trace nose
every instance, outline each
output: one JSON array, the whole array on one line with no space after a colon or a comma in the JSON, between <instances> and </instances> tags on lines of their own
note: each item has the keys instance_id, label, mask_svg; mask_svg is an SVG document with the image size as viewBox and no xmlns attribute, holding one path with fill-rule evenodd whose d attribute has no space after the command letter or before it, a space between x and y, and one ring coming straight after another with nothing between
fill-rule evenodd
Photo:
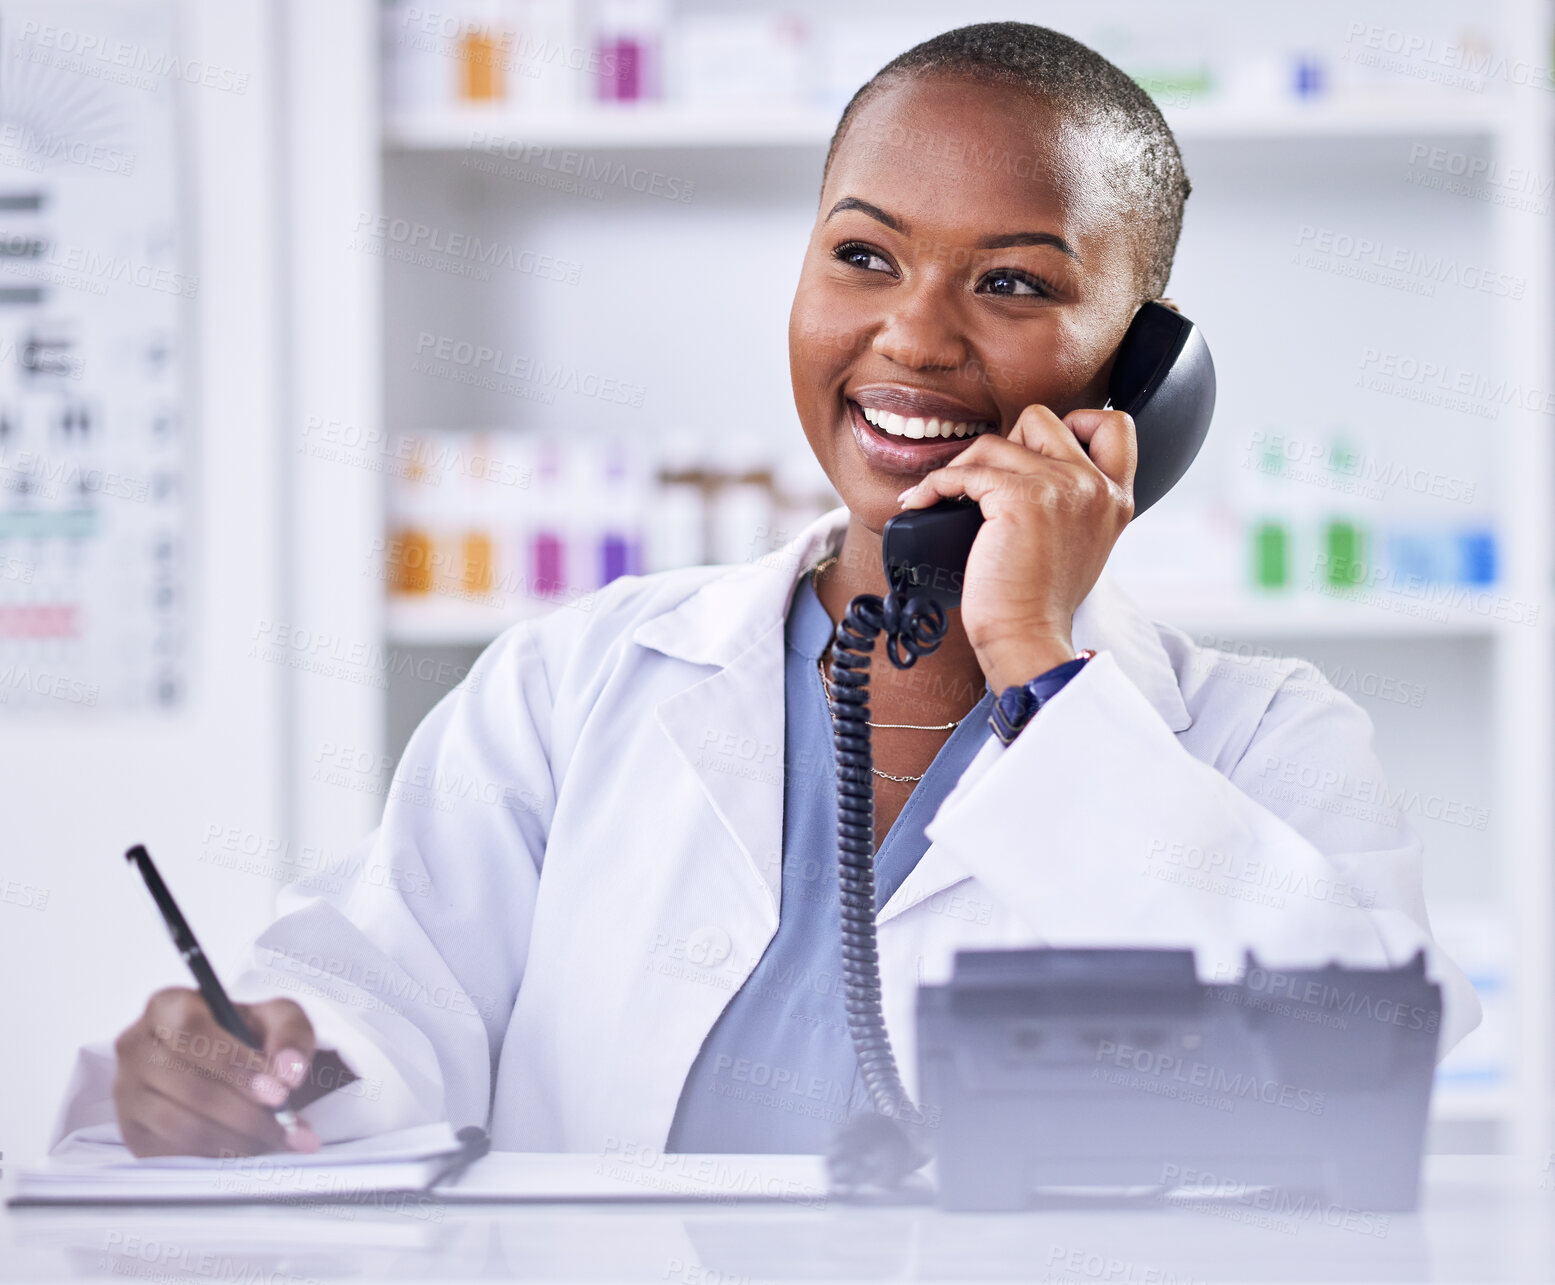
<instances>
[{"instance_id":1,"label":"nose","mask_svg":"<svg viewBox=\"0 0 1555 1285\"><path fill-rule=\"evenodd\" d=\"M871 346L874 353L908 369L952 369L967 359L968 344L956 302L950 293L929 277L893 291L885 318L873 336Z\"/></svg>"}]
</instances>

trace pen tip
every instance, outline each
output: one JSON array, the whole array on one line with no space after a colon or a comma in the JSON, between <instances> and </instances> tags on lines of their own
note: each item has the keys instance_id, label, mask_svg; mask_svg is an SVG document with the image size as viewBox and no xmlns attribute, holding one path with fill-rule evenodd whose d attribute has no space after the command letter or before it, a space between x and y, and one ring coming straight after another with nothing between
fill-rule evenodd
<instances>
[{"instance_id":1,"label":"pen tip","mask_svg":"<svg viewBox=\"0 0 1555 1285\"><path fill-rule=\"evenodd\" d=\"M128 849L124 854L126 861L134 861L146 856L146 850L143 845L137 844Z\"/></svg>"}]
</instances>

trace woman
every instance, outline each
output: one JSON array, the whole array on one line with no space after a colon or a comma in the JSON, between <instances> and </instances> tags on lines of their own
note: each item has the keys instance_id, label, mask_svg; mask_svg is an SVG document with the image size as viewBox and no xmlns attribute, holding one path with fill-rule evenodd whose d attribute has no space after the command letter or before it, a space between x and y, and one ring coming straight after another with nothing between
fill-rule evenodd
<instances>
[{"instance_id":1,"label":"woman","mask_svg":"<svg viewBox=\"0 0 1555 1285\"><path fill-rule=\"evenodd\" d=\"M1270 965L1399 964L1423 948L1445 995L1442 1053L1478 1021L1473 989L1432 943L1421 896L1420 844L1408 831L1273 791L1288 765L1322 764L1340 778L1380 779L1365 714L1301 662L1232 660L1148 620L1100 573L1133 508L1134 424L1103 405L1112 355L1139 305L1165 291L1188 187L1174 140L1152 103L1121 72L1081 45L1042 28L1003 22L951 31L897 58L857 94L838 125L793 307L789 345L796 406L810 444L845 503L760 564L682 570L615 581L588 611L564 609L507 631L411 739L380 828L362 844L350 886L326 897L288 890L240 988L267 1052L253 1067L222 1037L195 992L161 991L109 1053L87 1049L59 1131L98 1127L140 1154L254 1152L436 1120L488 1124L497 1149L816 1151L864 1101L838 990L834 775L822 664L834 623L858 592L884 593L879 531L900 508L969 495L985 513L944 645L910 672L877 663L873 675L880 938L886 1019L911 1092L916 982L944 975L956 948L1050 944L1191 947L1203 978L1235 977L1249 948ZM315 1046L335 1046L363 1080L320 1100L288 1134L268 1111L306 1076ZM1036 678L1058 694L1005 746L987 719L996 695Z\"/></svg>"}]
</instances>

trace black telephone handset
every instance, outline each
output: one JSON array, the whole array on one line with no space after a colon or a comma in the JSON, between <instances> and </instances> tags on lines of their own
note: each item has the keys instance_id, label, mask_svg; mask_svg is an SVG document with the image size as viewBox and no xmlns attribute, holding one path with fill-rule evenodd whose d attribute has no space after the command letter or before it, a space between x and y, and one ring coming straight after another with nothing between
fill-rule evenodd
<instances>
[{"instance_id":1,"label":"black telephone handset","mask_svg":"<svg viewBox=\"0 0 1555 1285\"><path fill-rule=\"evenodd\" d=\"M889 591L885 599L863 593L852 599L836 628L830 677L838 785L838 855L845 1007L849 1029L874 1112L852 1118L840 1133L828 1161L833 1185L842 1189L895 1185L930 1158L923 1113L906 1095L882 1016L875 922L873 766L867 704L870 664L876 638L884 631L891 663L904 670L938 647L948 627L947 611L960 603L966 561L983 518L977 503L961 498L898 514L884 524L882 548ZM1206 436L1215 400L1215 374L1209 351L1197 326L1174 310L1150 301L1138 310L1116 353L1109 384L1109 407L1130 413L1137 429L1138 463L1134 485L1136 516L1160 499L1187 472Z\"/></svg>"},{"instance_id":2,"label":"black telephone handset","mask_svg":"<svg viewBox=\"0 0 1555 1285\"><path fill-rule=\"evenodd\" d=\"M1117 350L1109 383L1108 407L1129 413L1135 421L1138 459L1133 491L1136 517L1162 498L1185 475L1205 440L1213 411L1216 389L1214 366L1202 333L1188 318L1158 302L1147 302L1138 310ZM926 592L948 608L958 606L966 561L983 518L977 503L960 497L896 515L887 521L882 534L882 550L888 582L901 590Z\"/></svg>"}]
</instances>

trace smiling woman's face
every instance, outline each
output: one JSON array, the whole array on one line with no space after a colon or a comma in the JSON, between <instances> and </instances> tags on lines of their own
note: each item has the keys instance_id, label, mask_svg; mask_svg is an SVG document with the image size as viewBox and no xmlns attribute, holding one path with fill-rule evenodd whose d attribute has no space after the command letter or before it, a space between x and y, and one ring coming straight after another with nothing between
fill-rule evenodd
<instances>
[{"instance_id":1,"label":"smiling woman's face","mask_svg":"<svg viewBox=\"0 0 1555 1285\"><path fill-rule=\"evenodd\" d=\"M849 510L874 533L898 510L897 493L960 452L978 431L1009 432L1024 408L1038 402L1061 416L1079 407L1103 405L1109 363L1139 300L1133 236L1103 181L1093 136L1015 91L944 76L910 78L880 92L857 112L832 161L789 319L790 364L796 406L811 447Z\"/></svg>"}]
</instances>

